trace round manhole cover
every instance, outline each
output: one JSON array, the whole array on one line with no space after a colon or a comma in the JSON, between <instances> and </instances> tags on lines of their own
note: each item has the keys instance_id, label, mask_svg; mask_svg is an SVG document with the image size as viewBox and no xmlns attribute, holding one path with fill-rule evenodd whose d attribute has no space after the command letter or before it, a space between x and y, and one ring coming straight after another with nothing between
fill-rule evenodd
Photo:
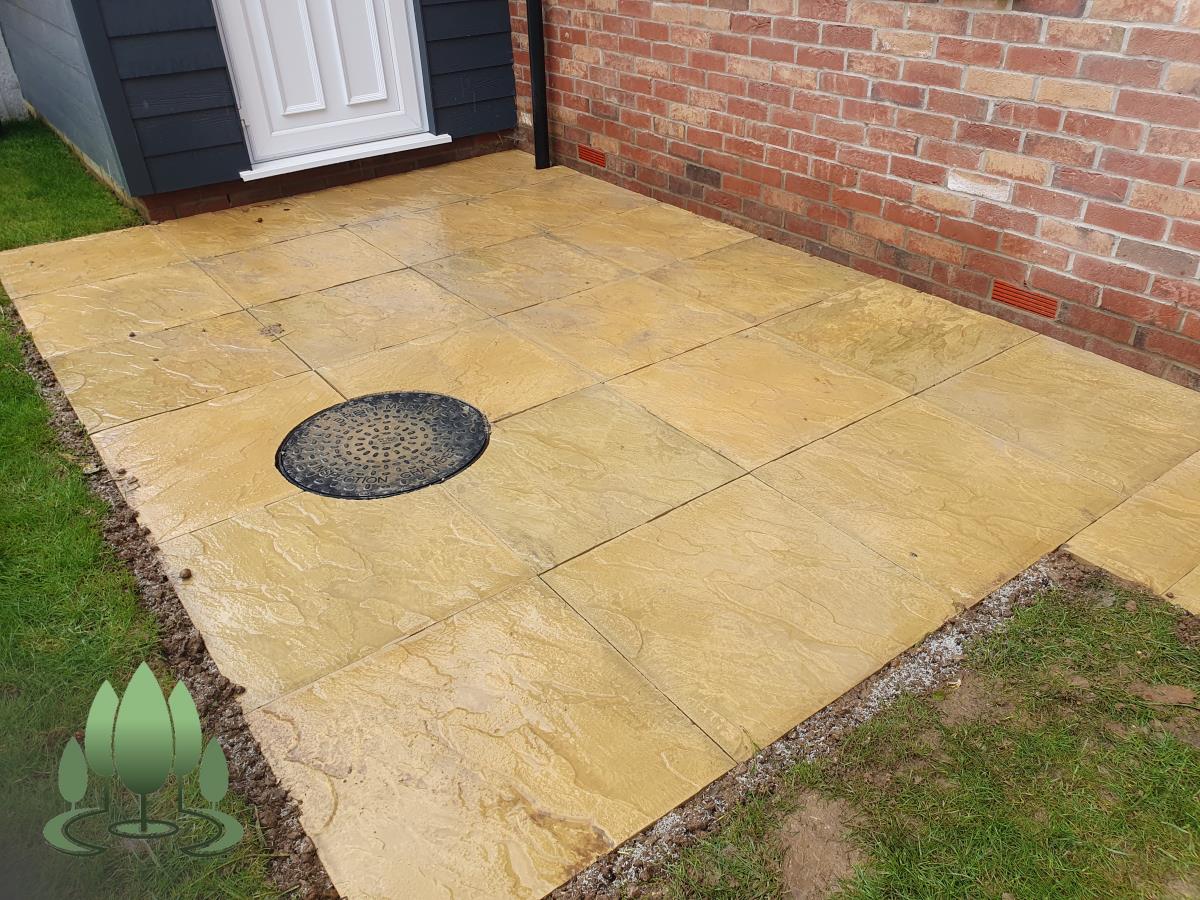
<instances>
[{"instance_id":1,"label":"round manhole cover","mask_svg":"<svg viewBox=\"0 0 1200 900\"><path fill-rule=\"evenodd\" d=\"M352 499L382 498L443 482L473 463L487 446L490 428L484 413L464 401L444 395L421 392L390 392L355 398L320 411L296 426L285 438L277 451L276 465L286 479L305 490L327 496Z\"/></svg>"}]
</instances>

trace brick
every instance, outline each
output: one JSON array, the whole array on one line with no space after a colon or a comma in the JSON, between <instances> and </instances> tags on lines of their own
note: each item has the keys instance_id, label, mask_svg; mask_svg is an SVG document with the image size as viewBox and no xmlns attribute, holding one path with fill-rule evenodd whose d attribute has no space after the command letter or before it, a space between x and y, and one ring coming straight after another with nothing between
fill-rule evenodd
<instances>
[{"instance_id":1,"label":"brick","mask_svg":"<svg viewBox=\"0 0 1200 900\"><path fill-rule=\"evenodd\" d=\"M1060 269L1065 267L1070 257L1067 251L1038 239L1034 239L1012 233L1005 233L1001 238L1000 252L1010 256L1047 266Z\"/></svg>"},{"instance_id":2,"label":"brick","mask_svg":"<svg viewBox=\"0 0 1200 900\"><path fill-rule=\"evenodd\" d=\"M916 31L931 31L940 35L950 34L961 35L966 33L969 17L965 10L956 10L938 6L927 6L909 5L906 28Z\"/></svg>"},{"instance_id":3,"label":"brick","mask_svg":"<svg viewBox=\"0 0 1200 900\"><path fill-rule=\"evenodd\" d=\"M896 177L927 184L941 185L944 181L947 170L943 166L932 165L922 161L906 157L896 156L891 159L890 174Z\"/></svg>"},{"instance_id":4,"label":"brick","mask_svg":"<svg viewBox=\"0 0 1200 900\"><path fill-rule=\"evenodd\" d=\"M847 60L846 67L848 71L888 80L894 80L899 78L902 64L900 60L894 57L876 54L854 53L847 53Z\"/></svg>"},{"instance_id":5,"label":"brick","mask_svg":"<svg viewBox=\"0 0 1200 900\"><path fill-rule=\"evenodd\" d=\"M1090 55L1084 58L1080 72L1080 76L1085 79L1111 84L1138 87L1156 87L1159 83L1164 67L1161 61L1145 59L1129 59L1115 56Z\"/></svg>"},{"instance_id":6,"label":"brick","mask_svg":"<svg viewBox=\"0 0 1200 900\"><path fill-rule=\"evenodd\" d=\"M1064 324L1120 343L1131 343L1137 326L1132 322L1104 312L1072 304L1064 304L1060 310L1058 320Z\"/></svg>"},{"instance_id":7,"label":"brick","mask_svg":"<svg viewBox=\"0 0 1200 900\"><path fill-rule=\"evenodd\" d=\"M973 96L966 94L934 89L930 89L928 99L928 109L933 112L943 113L962 118L981 120L986 118L988 107L988 101L983 98Z\"/></svg>"},{"instance_id":8,"label":"brick","mask_svg":"<svg viewBox=\"0 0 1200 900\"><path fill-rule=\"evenodd\" d=\"M1037 98L1039 102L1062 106L1072 110L1085 109L1106 112L1111 110L1116 92L1115 88L1082 82L1053 79L1043 79L1038 87Z\"/></svg>"},{"instance_id":9,"label":"brick","mask_svg":"<svg viewBox=\"0 0 1200 900\"><path fill-rule=\"evenodd\" d=\"M1028 283L1034 290L1082 304L1095 305L1099 298L1101 289L1096 286L1048 269L1034 268Z\"/></svg>"},{"instance_id":10,"label":"brick","mask_svg":"<svg viewBox=\"0 0 1200 900\"><path fill-rule=\"evenodd\" d=\"M905 63L903 70L903 79L910 82L941 87L957 88L961 85L964 71L962 66L927 61L911 60Z\"/></svg>"},{"instance_id":11,"label":"brick","mask_svg":"<svg viewBox=\"0 0 1200 900\"><path fill-rule=\"evenodd\" d=\"M1082 16L1086 6L1086 0L1013 0L1012 8L1014 12L1020 12L1075 17Z\"/></svg>"},{"instance_id":12,"label":"brick","mask_svg":"<svg viewBox=\"0 0 1200 900\"><path fill-rule=\"evenodd\" d=\"M934 36L905 31L880 31L877 36L878 40L877 47L878 51L909 57L931 57L934 52L935 41Z\"/></svg>"},{"instance_id":13,"label":"brick","mask_svg":"<svg viewBox=\"0 0 1200 900\"><path fill-rule=\"evenodd\" d=\"M845 70L846 51L822 48L799 46L796 50L795 61L797 65L826 70Z\"/></svg>"},{"instance_id":14,"label":"brick","mask_svg":"<svg viewBox=\"0 0 1200 900\"><path fill-rule=\"evenodd\" d=\"M1006 201L1011 197L1012 186L1004 181L975 174L971 172L959 171L952 171L948 176L946 186L951 190L999 201Z\"/></svg>"},{"instance_id":15,"label":"brick","mask_svg":"<svg viewBox=\"0 0 1200 900\"><path fill-rule=\"evenodd\" d=\"M1106 287L1101 294L1100 308L1116 314L1168 330L1177 330L1183 316L1182 311L1176 306Z\"/></svg>"},{"instance_id":16,"label":"brick","mask_svg":"<svg viewBox=\"0 0 1200 900\"><path fill-rule=\"evenodd\" d=\"M1053 181L1054 187L1103 199L1116 200L1124 200L1129 186L1128 180L1085 170L1065 167L1057 169Z\"/></svg>"},{"instance_id":17,"label":"brick","mask_svg":"<svg viewBox=\"0 0 1200 900\"><path fill-rule=\"evenodd\" d=\"M822 26L821 37L822 45L842 47L850 49L867 50L872 49L874 36L874 32L872 28L853 25L826 24Z\"/></svg>"},{"instance_id":18,"label":"brick","mask_svg":"<svg viewBox=\"0 0 1200 900\"><path fill-rule=\"evenodd\" d=\"M1071 47L1082 49L1105 51L1119 51L1124 43L1125 29L1121 27L1085 22L1072 22L1051 19L1046 26L1046 41L1049 45Z\"/></svg>"},{"instance_id":19,"label":"brick","mask_svg":"<svg viewBox=\"0 0 1200 900\"><path fill-rule=\"evenodd\" d=\"M880 198L871 196L857 191L843 190L834 190L830 201L837 206L878 216L882 211L883 202Z\"/></svg>"},{"instance_id":20,"label":"brick","mask_svg":"<svg viewBox=\"0 0 1200 900\"><path fill-rule=\"evenodd\" d=\"M967 268L976 270L1014 284L1024 284L1029 267L1027 263L978 250L968 250L965 256L964 264Z\"/></svg>"},{"instance_id":21,"label":"brick","mask_svg":"<svg viewBox=\"0 0 1200 900\"><path fill-rule=\"evenodd\" d=\"M1036 79L1030 75L1009 73L986 69L969 68L966 74L966 90L995 97L1003 97L1021 100L1029 100L1033 98Z\"/></svg>"},{"instance_id":22,"label":"brick","mask_svg":"<svg viewBox=\"0 0 1200 900\"><path fill-rule=\"evenodd\" d=\"M1152 153L1189 157L1195 152L1197 137L1196 131L1191 130L1156 127L1150 129L1150 133L1147 140L1146 151Z\"/></svg>"},{"instance_id":23,"label":"brick","mask_svg":"<svg viewBox=\"0 0 1200 900\"><path fill-rule=\"evenodd\" d=\"M857 147L841 146L837 152L838 161L846 165L862 170L882 174L887 172L889 160L886 155Z\"/></svg>"},{"instance_id":24,"label":"brick","mask_svg":"<svg viewBox=\"0 0 1200 900\"><path fill-rule=\"evenodd\" d=\"M849 231L840 229L830 229L828 241L834 246L862 256L873 256L876 244L875 239Z\"/></svg>"},{"instance_id":25,"label":"brick","mask_svg":"<svg viewBox=\"0 0 1200 900\"><path fill-rule=\"evenodd\" d=\"M1200 31L1175 31L1147 28L1135 28L1130 36L1127 48L1127 55L1156 57L1191 62L1200 59Z\"/></svg>"},{"instance_id":26,"label":"brick","mask_svg":"<svg viewBox=\"0 0 1200 900\"><path fill-rule=\"evenodd\" d=\"M1160 240L1166 234L1167 220L1161 216L1135 211L1122 206L1112 205L1090 201L1084 219L1086 223L1124 234L1151 240Z\"/></svg>"},{"instance_id":27,"label":"brick","mask_svg":"<svg viewBox=\"0 0 1200 900\"><path fill-rule=\"evenodd\" d=\"M953 168L972 170L977 170L980 165L984 151L978 147L952 142L938 140L931 138L927 138L922 141L920 155L922 159Z\"/></svg>"},{"instance_id":28,"label":"brick","mask_svg":"<svg viewBox=\"0 0 1200 900\"><path fill-rule=\"evenodd\" d=\"M820 90L846 97L859 98L867 98L870 88L870 83L868 79L859 76L846 74L838 72L822 72L820 80Z\"/></svg>"},{"instance_id":29,"label":"brick","mask_svg":"<svg viewBox=\"0 0 1200 900\"><path fill-rule=\"evenodd\" d=\"M1074 51L1036 47L1010 46L1007 51L1004 65L1005 69L1044 75L1071 76L1075 75L1079 66L1080 55Z\"/></svg>"},{"instance_id":30,"label":"brick","mask_svg":"<svg viewBox=\"0 0 1200 900\"><path fill-rule=\"evenodd\" d=\"M1141 119L1160 124L1180 126L1195 129L1200 121L1200 99L1131 90L1121 90L1117 105L1117 114Z\"/></svg>"},{"instance_id":31,"label":"brick","mask_svg":"<svg viewBox=\"0 0 1200 900\"><path fill-rule=\"evenodd\" d=\"M998 124L1005 124L1049 132L1056 132L1060 130L1064 114L1061 110L1050 107L1012 101L997 101L994 106L991 122Z\"/></svg>"},{"instance_id":32,"label":"brick","mask_svg":"<svg viewBox=\"0 0 1200 900\"><path fill-rule=\"evenodd\" d=\"M984 170L990 174L1010 179L1038 184L1044 184L1049 177L1051 170L1050 165L1043 161L1016 154L993 150L989 150L984 156Z\"/></svg>"},{"instance_id":33,"label":"brick","mask_svg":"<svg viewBox=\"0 0 1200 900\"><path fill-rule=\"evenodd\" d=\"M1200 251L1200 224L1178 221L1172 228L1170 240L1174 245Z\"/></svg>"},{"instance_id":34,"label":"brick","mask_svg":"<svg viewBox=\"0 0 1200 900\"><path fill-rule=\"evenodd\" d=\"M1173 21L1177 5L1176 0L1094 0L1089 17L1100 20L1111 20L1135 22L1149 22L1168 23Z\"/></svg>"},{"instance_id":35,"label":"brick","mask_svg":"<svg viewBox=\"0 0 1200 900\"><path fill-rule=\"evenodd\" d=\"M958 140L967 143L1005 151L1016 151L1020 146L1022 135L1019 131L984 124L967 122L959 122L955 133Z\"/></svg>"},{"instance_id":36,"label":"brick","mask_svg":"<svg viewBox=\"0 0 1200 900\"><path fill-rule=\"evenodd\" d=\"M918 186L914 191L913 202L927 209L950 215L964 217L969 216L973 208L973 201L956 195L942 189L926 186Z\"/></svg>"},{"instance_id":37,"label":"brick","mask_svg":"<svg viewBox=\"0 0 1200 900\"><path fill-rule=\"evenodd\" d=\"M960 245L925 234L919 232L911 231L907 235L906 248L910 251L955 265L960 264L964 256L964 250Z\"/></svg>"},{"instance_id":38,"label":"brick","mask_svg":"<svg viewBox=\"0 0 1200 900\"><path fill-rule=\"evenodd\" d=\"M789 17L779 17L767 19L770 24L770 31L772 36L783 40L801 43L819 43L820 26L814 22L793 19Z\"/></svg>"},{"instance_id":39,"label":"brick","mask_svg":"<svg viewBox=\"0 0 1200 900\"><path fill-rule=\"evenodd\" d=\"M933 115L907 109L897 109L896 114L896 124L898 128L941 139L948 139L953 137L955 129L955 120L949 116Z\"/></svg>"},{"instance_id":40,"label":"brick","mask_svg":"<svg viewBox=\"0 0 1200 900\"><path fill-rule=\"evenodd\" d=\"M999 66L1004 52L1004 45L1000 43L960 38L943 35L937 39L936 52L937 58L960 63L994 68Z\"/></svg>"},{"instance_id":41,"label":"brick","mask_svg":"<svg viewBox=\"0 0 1200 900\"><path fill-rule=\"evenodd\" d=\"M1200 190L1200 161L1192 161L1189 165L1187 170L1183 178L1183 187L1195 190Z\"/></svg>"},{"instance_id":42,"label":"brick","mask_svg":"<svg viewBox=\"0 0 1200 900\"><path fill-rule=\"evenodd\" d=\"M1037 43L1041 30L1042 20L1035 16L1016 15L1006 12L992 14L978 12L974 14L971 30L972 36L1012 43Z\"/></svg>"},{"instance_id":43,"label":"brick","mask_svg":"<svg viewBox=\"0 0 1200 900\"><path fill-rule=\"evenodd\" d=\"M1177 330L1184 336L1194 340L1200 340L1200 315L1193 313L1189 313L1184 318L1182 323Z\"/></svg>"},{"instance_id":44,"label":"brick","mask_svg":"<svg viewBox=\"0 0 1200 900\"><path fill-rule=\"evenodd\" d=\"M938 234L946 238L973 246L983 250L994 251L998 246L1001 234L998 230L982 226L972 222L966 222L948 218L942 218L938 228Z\"/></svg>"},{"instance_id":45,"label":"brick","mask_svg":"<svg viewBox=\"0 0 1200 900\"><path fill-rule=\"evenodd\" d=\"M1077 112L1068 112L1062 126L1065 132L1094 140L1112 146L1124 149L1139 149L1145 125Z\"/></svg>"},{"instance_id":46,"label":"brick","mask_svg":"<svg viewBox=\"0 0 1200 900\"><path fill-rule=\"evenodd\" d=\"M848 17L850 21L863 25L882 27L899 28L903 26L904 18L904 8L889 0L855 0L851 4Z\"/></svg>"},{"instance_id":47,"label":"brick","mask_svg":"<svg viewBox=\"0 0 1200 900\"><path fill-rule=\"evenodd\" d=\"M1085 201L1076 196L1023 184L1019 184L1014 187L1013 203L1018 206L1029 209L1039 213L1067 218L1076 217L1082 208Z\"/></svg>"},{"instance_id":48,"label":"brick","mask_svg":"<svg viewBox=\"0 0 1200 900\"><path fill-rule=\"evenodd\" d=\"M868 216L857 215L853 217L852 227L855 231L887 243L898 246L902 244L906 228L899 224Z\"/></svg>"},{"instance_id":49,"label":"brick","mask_svg":"<svg viewBox=\"0 0 1200 900\"><path fill-rule=\"evenodd\" d=\"M912 107L922 107L925 102L925 89L907 84L901 84L885 82L875 82L871 88L871 96L875 101L894 103L900 105Z\"/></svg>"},{"instance_id":50,"label":"brick","mask_svg":"<svg viewBox=\"0 0 1200 900\"><path fill-rule=\"evenodd\" d=\"M1162 274L1182 278L1190 278L1195 276L1200 265L1200 257L1191 253L1124 238L1120 243L1117 250L1117 257Z\"/></svg>"},{"instance_id":51,"label":"brick","mask_svg":"<svg viewBox=\"0 0 1200 900\"><path fill-rule=\"evenodd\" d=\"M1150 295L1165 301L1194 309L1200 309L1200 282L1192 281L1181 281L1160 276L1156 276L1150 289Z\"/></svg>"},{"instance_id":52,"label":"brick","mask_svg":"<svg viewBox=\"0 0 1200 900\"><path fill-rule=\"evenodd\" d=\"M882 128L870 127L867 133L868 145L874 148L907 155L915 155L918 139L914 135Z\"/></svg>"},{"instance_id":53,"label":"brick","mask_svg":"<svg viewBox=\"0 0 1200 900\"><path fill-rule=\"evenodd\" d=\"M1109 256L1117 240L1111 235L1059 220L1046 218L1042 222L1040 228L1040 236L1050 241L1101 256Z\"/></svg>"},{"instance_id":54,"label":"brick","mask_svg":"<svg viewBox=\"0 0 1200 900\"><path fill-rule=\"evenodd\" d=\"M1200 65L1189 65L1182 63L1171 63L1164 86L1167 91L1174 93L1200 95Z\"/></svg>"},{"instance_id":55,"label":"brick","mask_svg":"<svg viewBox=\"0 0 1200 900\"><path fill-rule=\"evenodd\" d=\"M807 18L841 22L846 21L848 13L848 0L805 0L804 11ZM791 12L792 7L789 1L786 11Z\"/></svg>"},{"instance_id":56,"label":"brick","mask_svg":"<svg viewBox=\"0 0 1200 900\"><path fill-rule=\"evenodd\" d=\"M894 202L890 202L885 205L883 216L890 221L896 222L907 227L930 233L936 232L938 225L938 217L926 211L910 205Z\"/></svg>"},{"instance_id":57,"label":"brick","mask_svg":"<svg viewBox=\"0 0 1200 900\"><path fill-rule=\"evenodd\" d=\"M1138 340L1138 345L1149 351L1171 358L1193 367L1200 367L1200 342L1190 340L1184 337L1153 329L1144 329L1139 329Z\"/></svg>"},{"instance_id":58,"label":"brick","mask_svg":"<svg viewBox=\"0 0 1200 900\"><path fill-rule=\"evenodd\" d=\"M1074 260L1071 271L1080 278L1127 291L1143 292L1150 280L1149 274L1130 267L1078 254Z\"/></svg>"},{"instance_id":59,"label":"brick","mask_svg":"<svg viewBox=\"0 0 1200 900\"><path fill-rule=\"evenodd\" d=\"M1137 179L1151 181L1172 186L1178 182L1183 171L1183 163L1178 160L1133 153L1110 149L1105 151L1101 158L1100 168L1104 171ZM1197 145L1200 149L1200 135L1197 135Z\"/></svg>"},{"instance_id":60,"label":"brick","mask_svg":"<svg viewBox=\"0 0 1200 900\"><path fill-rule=\"evenodd\" d=\"M1136 184L1129 202L1135 207L1174 216L1196 220L1200 219L1200 193L1148 184Z\"/></svg>"},{"instance_id":61,"label":"brick","mask_svg":"<svg viewBox=\"0 0 1200 900\"><path fill-rule=\"evenodd\" d=\"M907 200L911 198L913 188L908 183L873 173L863 173L860 177L859 187L862 191L895 200Z\"/></svg>"},{"instance_id":62,"label":"brick","mask_svg":"<svg viewBox=\"0 0 1200 900\"><path fill-rule=\"evenodd\" d=\"M1091 166L1096 156L1096 145L1094 144L1034 133L1027 133L1023 141L1022 152L1029 155L1075 166Z\"/></svg>"}]
</instances>

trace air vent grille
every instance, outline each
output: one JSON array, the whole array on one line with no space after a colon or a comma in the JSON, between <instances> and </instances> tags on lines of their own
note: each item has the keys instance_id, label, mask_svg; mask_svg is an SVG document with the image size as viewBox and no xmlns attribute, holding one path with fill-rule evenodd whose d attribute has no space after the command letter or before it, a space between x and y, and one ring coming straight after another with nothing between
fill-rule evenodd
<instances>
[{"instance_id":1,"label":"air vent grille","mask_svg":"<svg viewBox=\"0 0 1200 900\"><path fill-rule=\"evenodd\" d=\"M601 151L590 147L580 146L578 149L578 156L580 160L602 168L606 166L606 155Z\"/></svg>"},{"instance_id":2,"label":"air vent grille","mask_svg":"<svg viewBox=\"0 0 1200 900\"><path fill-rule=\"evenodd\" d=\"M1032 292L1026 289L996 280L993 286L992 297L994 301L1048 318L1054 318L1057 313L1057 302L1049 297Z\"/></svg>"}]
</instances>

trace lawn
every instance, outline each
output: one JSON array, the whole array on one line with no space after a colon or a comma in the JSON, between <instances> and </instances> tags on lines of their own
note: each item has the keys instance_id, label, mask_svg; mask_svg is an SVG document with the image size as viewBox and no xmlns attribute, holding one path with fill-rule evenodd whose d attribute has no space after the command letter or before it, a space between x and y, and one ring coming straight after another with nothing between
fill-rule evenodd
<instances>
[{"instance_id":1,"label":"lawn","mask_svg":"<svg viewBox=\"0 0 1200 900\"><path fill-rule=\"evenodd\" d=\"M60 444L49 422L49 410L24 367L20 340L7 317L0 317L0 772L0 840L6 859L4 895L27 897L277 897L266 876L267 852L258 838L251 810L237 810L249 833L237 850L214 861L196 861L175 851L170 844L135 853L136 846L114 846L101 856L82 860L58 854L41 841L42 824L65 807L55 788L56 766L65 740L83 725L92 696L106 678L120 689L143 659L162 672L154 619L137 604L132 578L103 539L101 526L108 509L89 489L79 462ZM5 128L0 145L0 249L135 224L137 220L41 125L27 123ZM9 304L0 290L0 306Z\"/></svg>"},{"instance_id":2,"label":"lawn","mask_svg":"<svg viewBox=\"0 0 1200 900\"><path fill-rule=\"evenodd\" d=\"M716 833L685 852L653 892L671 898L752 898L781 896L832 858L841 860L842 880L831 885L842 898L1200 897L1200 657L1194 624L1169 606L1098 576L1077 587L1051 590L1015 616L1009 628L972 646L961 681L930 697L909 697L850 734L834 757L796 766L775 793L754 796L728 814ZM818 814L828 825L832 810L834 839L789 837Z\"/></svg>"}]
</instances>

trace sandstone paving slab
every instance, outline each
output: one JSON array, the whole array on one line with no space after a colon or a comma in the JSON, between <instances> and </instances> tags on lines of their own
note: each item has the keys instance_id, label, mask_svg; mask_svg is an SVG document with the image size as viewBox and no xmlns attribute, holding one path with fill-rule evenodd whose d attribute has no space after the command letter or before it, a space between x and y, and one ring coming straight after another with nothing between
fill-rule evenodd
<instances>
[{"instance_id":1,"label":"sandstone paving slab","mask_svg":"<svg viewBox=\"0 0 1200 900\"><path fill-rule=\"evenodd\" d=\"M58 242L31 246L0 252L0 281L9 295L14 298L56 290L78 284L97 282L128 274L184 261L184 255L151 227L136 227Z\"/></svg>"},{"instance_id":2,"label":"sandstone paving slab","mask_svg":"<svg viewBox=\"0 0 1200 900\"><path fill-rule=\"evenodd\" d=\"M1172 603L1180 606L1194 615L1200 615L1200 565L1171 587L1167 594Z\"/></svg>"},{"instance_id":3,"label":"sandstone paving slab","mask_svg":"<svg viewBox=\"0 0 1200 900\"><path fill-rule=\"evenodd\" d=\"M1069 470L1090 477L1123 494L1129 495L1200 449L1200 393L1040 335L932 388L922 398L1036 453Z\"/></svg>"},{"instance_id":4,"label":"sandstone paving slab","mask_svg":"<svg viewBox=\"0 0 1200 900\"><path fill-rule=\"evenodd\" d=\"M537 234L485 248L471 251L416 265L416 270L489 314L499 315L628 277L629 271L548 235Z\"/></svg>"},{"instance_id":5,"label":"sandstone paving slab","mask_svg":"<svg viewBox=\"0 0 1200 900\"><path fill-rule=\"evenodd\" d=\"M92 439L110 470L119 474L118 482L128 500L160 543L245 511L296 494L299 490L284 479L273 464L279 443L296 424L316 412L344 399L315 373L307 372L198 404L97 432Z\"/></svg>"},{"instance_id":6,"label":"sandstone paving slab","mask_svg":"<svg viewBox=\"0 0 1200 900\"><path fill-rule=\"evenodd\" d=\"M749 233L665 204L656 204L617 215L568 227L553 229L554 233L569 242L605 259L637 272L646 272L680 260L697 256L752 238Z\"/></svg>"},{"instance_id":7,"label":"sandstone paving slab","mask_svg":"<svg viewBox=\"0 0 1200 900\"><path fill-rule=\"evenodd\" d=\"M51 357L50 364L86 430L94 431L197 403L304 371L309 367L284 345L264 334L261 324L247 312L237 312L166 330L141 334Z\"/></svg>"},{"instance_id":8,"label":"sandstone paving slab","mask_svg":"<svg viewBox=\"0 0 1200 900\"><path fill-rule=\"evenodd\" d=\"M236 207L163 222L157 226L159 232L193 259L215 256L252 248L335 228L337 224L296 198L288 198L267 203Z\"/></svg>"},{"instance_id":9,"label":"sandstone paving slab","mask_svg":"<svg viewBox=\"0 0 1200 900\"><path fill-rule=\"evenodd\" d=\"M250 312L262 325L278 335L278 339L314 368L332 364L402 343L416 337L485 318L486 314L413 270L406 269L370 277L314 293L308 293L251 308Z\"/></svg>"},{"instance_id":10,"label":"sandstone paving slab","mask_svg":"<svg viewBox=\"0 0 1200 900\"><path fill-rule=\"evenodd\" d=\"M874 282L877 278L760 238L752 238L651 271L649 277L675 290L736 315L749 323L756 324Z\"/></svg>"},{"instance_id":11,"label":"sandstone paving slab","mask_svg":"<svg viewBox=\"0 0 1200 900\"><path fill-rule=\"evenodd\" d=\"M759 328L720 340L621 377L610 383L617 391L746 469L757 467L904 398L905 392L842 364L820 357Z\"/></svg>"},{"instance_id":12,"label":"sandstone paving slab","mask_svg":"<svg viewBox=\"0 0 1200 900\"><path fill-rule=\"evenodd\" d=\"M311 291L316 291L401 268L401 263L347 231L338 230L306 236L203 260L199 264L245 307L253 306Z\"/></svg>"},{"instance_id":13,"label":"sandstone paving slab","mask_svg":"<svg viewBox=\"0 0 1200 900\"><path fill-rule=\"evenodd\" d=\"M146 270L95 283L62 288L48 292L16 299L15 304L41 353L47 357L111 342L131 335L139 336L237 311L242 308L214 280L193 263L184 263Z\"/></svg>"},{"instance_id":14,"label":"sandstone paving slab","mask_svg":"<svg viewBox=\"0 0 1200 900\"><path fill-rule=\"evenodd\" d=\"M587 221L595 221L620 213L657 205L652 199L587 176L578 175L571 177L559 178L502 192L493 196L493 202L507 213L517 218L524 218L543 230L567 227Z\"/></svg>"},{"instance_id":15,"label":"sandstone paving slab","mask_svg":"<svg viewBox=\"0 0 1200 900\"><path fill-rule=\"evenodd\" d=\"M768 323L765 327L813 351L848 364L914 394L1033 336L1032 332L1003 321L882 279L873 283L801 309Z\"/></svg>"},{"instance_id":16,"label":"sandstone paving slab","mask_svg":"<svg viewBox=\"0 0 1200 900\"><path fill-rule=\"evenodd\" d=\"M236 516L162 544L169 571L191 570L190 580L175 579L177 591L223 674L247 688L241 703L249 709L302 686L377 649L532 576L531 570L437 486L426 490L370 502L352 502L305 493Z\"/></svg>"},{"instance_id":17,"label":"sandstone paving slab","mask_svg":"<svg viewBox=\"0 0 1200 900\"><path fill-rule=\"evenodd\" d=\"M539 230L537 225L524 216L518 216L499 206L491 199L472 200L398 215L350 227L350 231L409 266L531 235Z\"/></svg>"},{"instance_id":18,"label":"sandstone paving slab","mask_svg":"<svg viewBox=\"0 0 1200 900\"><path fill-rule=\"evenodd\" d=\"M734 757L742 760L839 696L955 613L952 595L929 586L751 476L743 477L546 573L544 579L696 723Z\"/></svg>"},{"instance_id":19,"label":"sandstone paving slab","mask_svg":"<svg viewBox=\"0 0 1200 900\"><path fill-rule=\"evenodd\" d=\"M765 466L756 474L813 512L927 582L954 592L968 602L975 602L1114 507L1120 495L1097 483L1068 471L917 398L910 398Z\"/></svg>"},{"instance_id":20,"label":"sandstone paving slab","mask_svg":"<svg viewBox=\"0 0 1200 900\"><path fill-rule=\"evenodd\" d=\"M596 379L566 359L551 352L494 319L489 319L417 338L400 345L320 369L322 376L348 397L393 390L421 390L452 395L475 405L494 421L592 384Z\"/></svg>"},{"instance_id":21,"label":"sandstone paving slab","mask_svg":"<svg viewBox=\"0 0 1200 900\"><path fill-rule=\"evenodd\" d=\"M1200 452L1169 471L1076 536L1067 545L1067 549L1088 561L1127 579L1144 585L1156 593L1164 593L1200 564Z\"/></svg>"},{"instance_id":22,"label":"sandstone paving slab","mask_svg":"<svg viewBox=\"0 0 1200 900\"><path fill-rule=\"evenodd\" d=\"M727 771L732 761L559 598L536 580L486 601L249 714L249 721L274 769L302 804L303 823L340 892L351 897L539 897Z\"/></svg>"},{"instance_id":23,"label":"sandstone paving slab","mask_svg":"<svg viewBox=\"0 0 1200 900\"><path fill-rule=\"evenodd\" d=\"M496 426L487 452L468 469L446 483L448 491L524 558L543 571L742 474L743 470L604 386L594 386L504 420Z\"/></svg>"},{"instance_id":24,"label":"sandstone paving slab","mask_svg":"<svg viewBox=\"0 0 1200 900\"><path fill-rule=\"evenodd\" d=\"M728 335L746 327L744 322L731 314L680 293L647 278L639 277L604 285L505 315L504 320L602 378L611 378Z\"/></svg>"}]
</instances>

